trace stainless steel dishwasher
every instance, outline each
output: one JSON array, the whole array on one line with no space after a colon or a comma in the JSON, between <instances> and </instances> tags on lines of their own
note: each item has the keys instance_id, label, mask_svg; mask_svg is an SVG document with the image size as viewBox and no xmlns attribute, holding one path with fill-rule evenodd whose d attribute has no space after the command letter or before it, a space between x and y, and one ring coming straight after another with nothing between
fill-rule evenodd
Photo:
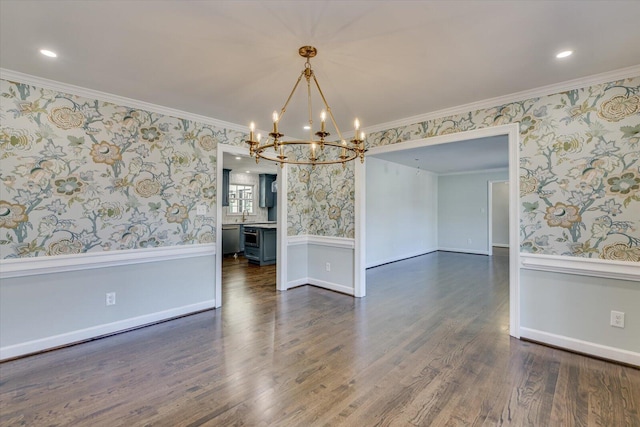
<instances>
[{"instance_id":1,"label":"stainless steel dishwasher","mask_svg":"<svg viewBox=\"0 0 640 427\"><path fill-rule=\"evenodd\" d=\"M223 255L234 254L239 252L240 225L222 225L222 239Z\"/></svg>"}]
</instances>

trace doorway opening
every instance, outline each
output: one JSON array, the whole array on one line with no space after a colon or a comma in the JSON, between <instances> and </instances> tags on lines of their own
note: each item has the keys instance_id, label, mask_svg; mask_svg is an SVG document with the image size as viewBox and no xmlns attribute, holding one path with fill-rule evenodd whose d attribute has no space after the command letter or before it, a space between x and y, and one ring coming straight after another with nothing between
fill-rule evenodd
<instances>
[{"instance_id":1,"label":"doorway opening","mask_svg":"<svg viewBox=\"0 0 640 427\"><path fill-rule=\"evenodd\" d=\"M281 237L281 216L278 212L282 198L278 193L283 189L280 180L282 174L279 166L271 162L258 163L248 155L247 150L240 147L219 144L216 163L218 180L217 187L216 289L216 306L221 307L223 296L222 288L241 293L248 291L250 287L272 288L276 291L277 273L280 269L279 244Z\"/></svg>"},{"instance_id":2,"label":"doorway opening","mask_svg":"<svg viewBox=\"0 0 640 427\"><path fill-rule=\"evenodd\" d=\"M509 219L509 334L519 339L519 326L520 322L518 226L519 222L518 199L519 131L518 124L505 125L434 137L402 143L371 148L367 154L367 159L379 157L383 155L400 156L422 148L439 146L451 143L461 143L484 138L499 137L507 138L507 158L506 179L509 183ZM357 296L366 296L366 268L372 265L367 265L367 224L369 223L367 215L367 171L369 161L362 165L356 164L356 196L355 212L356 224L354 273L356 280L355 287ZM482 250L474 249L475 240L471 237L465 237L465 241L468 248L465 252L488 254L489 248L486 239ZM442 249L443 239L438 235L433 246L437 250ZM483 238L487 239L486 220L483 219ZM468 159L463 153L459 153L458 158L461 162ZM482 194L487 194L487 184L483 184ZM481 209L485 209L484 218L487 208L486 204ZM464 199L460 208L464 208ZM436 217L436 227L438 220L443 220ZM478 216L483 212L477 211ZM409 198L406 203L411 204ZM492 178L496 180L501 178Z\"/></svg>"}]
</instances>

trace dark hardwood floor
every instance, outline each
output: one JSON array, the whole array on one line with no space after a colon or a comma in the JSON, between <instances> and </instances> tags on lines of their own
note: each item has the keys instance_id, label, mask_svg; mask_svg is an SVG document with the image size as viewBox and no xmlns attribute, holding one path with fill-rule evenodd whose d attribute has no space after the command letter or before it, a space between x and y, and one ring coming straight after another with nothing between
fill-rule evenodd
<instances>
[{"instance_id":1,"label":"dark hardwood floor","mask_svg":"<svg viewBox=\"0 0 640 427\"><path fill-rule=\"evenodd\" d=\"M389 426L640 426L640 370L510 338L508 334L508 258L498 253L493 257L439 252L372 269L367 272L367 298L359 299L308 286L275 292L275 267L242 266L247 260L226 259L223 274L223 308L0 365L0 424L38 426L61 425L100 426Z\"/></svg>"}]
</instances>

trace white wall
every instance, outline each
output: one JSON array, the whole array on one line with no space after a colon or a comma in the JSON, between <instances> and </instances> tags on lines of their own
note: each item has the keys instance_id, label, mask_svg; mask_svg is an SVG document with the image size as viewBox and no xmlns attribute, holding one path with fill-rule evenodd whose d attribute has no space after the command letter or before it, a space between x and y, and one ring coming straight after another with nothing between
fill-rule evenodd
<instances>
[{"instance_id":1,"label":"white wall","mask_svg":"<svg viewBox=\"0 0 640 427\"><path fill-rule=\"evenodd\" d=\"M570 349L640 366L640 316L634 316L640 306L640 283L636 281L523 269L520 276L521 284L521 336ZM613 310L626 313L624 329L610 326L610 313Z\"/></svg>"},{"instance_id":2,"label":"white wall","mask_svg":"<svg viewBox=\"0 0 640 427\"><path fill-rule=\"evenodd\" d=\"M438 178L435 174L368 156L366 168L366 268L399 260L437 250L437 192Z\"/></svg>"},{"instance_id":3,"label":"white wall","mask_svg":"<svg viewBox=\"0 0 640 427\"><path fill-rule=\"evenodd\" d=\"M287 288L307 284L308 270L308 246L306 242L287 243L287 258L286 262L287 270Z\"/></svg>"},{"instance_id":4,"label":"white wall","mask_svg":"<svg viewBox=\"0 0 640 427\"><path fill-rule=\"evenodd\" d=\"M483 254L489 254L488 239L488 181L508 180L508 170L496 170L498 171L443 175L438 176L438 249L452 251Z\"/></svg>"},{"instance_id":5,"label":"white wall","mask_svg":"<svg viewBox=\"0 0 640 427\"><path fill-rule=\"evenodd\" d=\"M67 271L12 277L3 277L0 286L0 359L10 358L87 339L210 308L215 307L215 255L207 255L176 259L166 259L141 263L126 262L122 265L87 269L75 267ZM105 306L106 292L116 292L116 305ZM47 261L35 258L28 262L38 263ZM92 255L81 254L74 257L81 259Z\"/></svg>"},{"instance_id":6,"label":"white wall","mask_svg":"<svg viewBox=\"0 0 640 427\"><path fill-rule=\"evenodd\" d=\"M287 288L308 284L351 295L355 295L354 274L354 239L308 235L310 236L301 236L289 237L287 266L288 276Z\"/></svg>"},{"instance_id":7,"label":"white wall","mask_svg":"<svg viewBox=\"0 0 640 427\"><path fill-rule=\"evenodd\" d=\"M492 229L492 243L494 246L509 247L509 185L507 180L502 182L493 182L491 186L492 192L492 207L491 211Z\"/></svg>"}]
</instances>

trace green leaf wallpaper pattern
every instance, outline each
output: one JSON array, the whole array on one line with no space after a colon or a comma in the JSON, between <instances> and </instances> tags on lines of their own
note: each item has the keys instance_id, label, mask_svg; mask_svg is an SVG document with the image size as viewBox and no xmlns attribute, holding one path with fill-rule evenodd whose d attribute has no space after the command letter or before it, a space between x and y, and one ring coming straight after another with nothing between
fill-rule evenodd
<instances>
[{"instance_id":1,"label":"green leaf wallpaper pattern","mask_svg":"<svg viewBox=\"0 0 640 427\"><path fill-rule=\"evenodd\" d=\"M67 94L18 83L0 80L0 117L2 124L0 135L0 254L2 258L71 254L84 252L207 243L215 242L216 166L217 143L241 145L245 135L240 132ZM195 216L196 204L207 204L209 216Z\"/></svg>"},{"instance_id":2,"label":"green leaf wallpaper pattern","mask_svg":"<svg viewBox=\"0 0 640 427\"><path fill-rule=\"evenodd\" d=\"M520 123L520 244L523 252L640 262L640 76L452 116L372 133L366 139L369 148L510 123ZM352 166L344 172L340 169L298 169L290 175L289 184L308 197L289 196L289 234L313 234L346 237L353 237L354 223Z\"/></svg>"}]
</instances>

